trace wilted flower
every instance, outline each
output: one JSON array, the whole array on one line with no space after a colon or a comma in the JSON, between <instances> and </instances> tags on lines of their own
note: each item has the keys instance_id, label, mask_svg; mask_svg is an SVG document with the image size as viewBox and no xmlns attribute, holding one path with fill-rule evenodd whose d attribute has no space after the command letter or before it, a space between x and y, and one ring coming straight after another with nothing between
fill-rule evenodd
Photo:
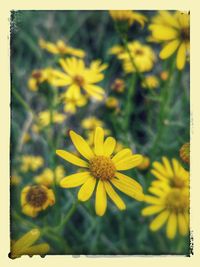
<instances>
[{"instance_id":1,"label":"wilted flower","mask_svg":"<svg viewBox=\"0 0 200 267\"><path fill-rule=\"evenodd\" d=\"M22 212L28 216L32 217L36 217L40 211L44 210L50 206L54 205L55 201L55 198L53 190L50 189L45 186L41 185L34 185L32 186L28 186L24 187L21 193L21 200Z\"/></svg>"},{"instance_id":2,"label":"wilted flower","mask_svg":"<svg viewBox=\"0 0 200 267\"><path fill-rule=\"evenodd\" d=\"M111 89L116 92L119 93L123 93L125 89L125 84L124 80L120 79L115 79L111 86Z\"/></svg>"},{"instance_id":3,"label":"wilted flower","mask_svg":"<svg viewBox=\"0 0 200 267\"><path fill-rule=\"evenodd\" d=\"M133 155L130 149L123 149L114 156L112 155L116 145L116 140L108 136L104 142L104 133L103 128L97 127L94 136L94 149L91 149L87 142L79 135L72 131L69 132L70 137L77 150L87 161L84 160L78 157L73 154L63 150L57 150L56 152L60 157L73 164L87 169L87 171L70 175L61 180L60 185L65 188L69 188L81 186L81 187L78 193L78 199L81 201L86 201L90 199L97 183L95 207L97 216L103 216L107 207L107 194L121 211L126 208L125 204L118 194L114 190L112 186L113 185L118 189L131 197L136 199L139 201L143 200L143 193L141 185L130 177L118 172L121 171L130 169L139 165L142 159L142 155L135 154Z\"/></svg>"},{"instance_id":4,"label":"wilted flower","mask_svg":"<svg viewBox=\"0 0 200 267\"><path fill-rule=\"evenodd\" d=\"M11 258L15 258L19 257L23 255L43 255L47 253L50 249L49 245L46 243L42 243L34 245L33 244L38 240L40 236L40 232L39 229L36 228L31 230L25 234L20 238L16 241L11 241Z\"/></svg>"},{"instance_id":5,"label":"wilted flower","mask_svg":"<svg viewBox=\"0 0 200 267\"><path fill-rule=\"evenodd\" d=\"M190 143L188 143L190 142L186 143L183 145L182 146L180 149L179 154L180 152L180 156L181 158L184 162L189 164L190 162Z\"/></svg>"}]
</instances>

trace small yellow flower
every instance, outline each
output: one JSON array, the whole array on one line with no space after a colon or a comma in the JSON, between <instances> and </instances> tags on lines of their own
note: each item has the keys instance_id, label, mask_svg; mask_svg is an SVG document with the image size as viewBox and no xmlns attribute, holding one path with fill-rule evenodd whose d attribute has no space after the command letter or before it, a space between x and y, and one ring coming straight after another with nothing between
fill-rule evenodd
<instances>
[{"instance_id":1,"label":"small yellow flower","mask_svg":"<svg viewBox=\"0 0 200 267\"><path fill-rule=\"evenodd\" d=\"M38 91L39 85L45 82L50 82L51 80L52 75L51 74L51 68L45 68L47 69L42 69L34 70L31 75L31 76L28 81L28 88L32 91Z\"/></svg>"},{"instance_id":2,"label":"small yellow flower","mask_svg":"<svg viewBox=\"0 0 200 267\"><path fill-rule=\"evenodd\" d=\"M160 74L160 78L164 81L166 81L167 80L169 76L169 72L167 71L162 71Z\"/></svg>"},{"instance_id":3,"label":"small yellow flower","mask_svg":"<svg viewBox=\"0 0 200 267\"><path fill-rule=\"evenodd\" d=\"M65 160L73 164L86 169L86 171L70 175L61 180L60 186L64 188L71 188L81 186L81 187L78 193L78 199L81 201L86 201L90 199L94 191L96 185L97 183L96 194L95 209L98 216L103 216L107 207L107 194L120 210L124 210L126 207L124 202L113 188L112 184L119 190L131 197L139 201L143 201L143 191L141 185L130 177L119 172L123 170L127 170L137 166L141 163L142 156L137 154L133 155L130 149L123 149L114 156L112 155L116 145L116 140L108 136L104 142L104 130L97 126L94 136L94 149L91 149L87 142L82 137L71 130L69 133L71 139L76 149L87 161L84 160L78 157L73 154L63 150L57 150L56 153Z\"/></svg>"},{"instance_id":4,"label":"small yellow flower","mask_svg":"<svg viewBox=\"0 0 200 267\"><path fill-rule=\"evenodd\" d=\"M32 256L33 255L45 255L50 249L49 245L46 243L41 243L36 245L32 245L39 239L40 235L40 233L39 229L36 228L31 230L25 234L19 239L16 241L12 241L11 244L11 258L14 258L12 259L19 257L23 255L28 255Z\"/></svg>"},{"instance_id":5,"label":"small yellow flower","mask_svg":"<svg viewBox=\"0 0 200 267\"><path fill-rule=\"evenodd\" d=\"M124 68L125 73L129 73L136 72L136 68L134 67L136 66L138 71L142 72L146 72L151 70L153 67L156 59L154 51L152 50L150 46L146 45L144 45L138 41L133 41L128 43L128 48L130 52L132 58L134 62L135 66L134 66L130 58L129 54L123 47L117 46L117 50L115 45L115 49L110 49L110 54L112 54L116 55L118 59L122 61L123 65L123 70Z\"/></svg>"},{"instance_id":6,"label":"small yellow flower","mask_svg":"<svg viewBox=\"0 0 200 267\"><path fill-rule=\"evenodd\" d=\"M111 10L110 12L109 10L110 16L111 16L113 20L123 22L127 22L129 25L130 26L134 23L136 22L140 24L143 27L145 23L147 20L147 18L143 15L138 12L133 11L129 10Z\"/></svg>"},{"instance_id":7,"label":"small yellow flower","mask_svg":"<svg viewBox=\"0 0 200 267\"><path fill-rule=\"evenodd\" d=\"M13 174L10 179L10 183L12 186L16 186L21 183L21 177L16 174Z\"/></svg>"},{"instance_id":8,"label":"small yellow flower","mask_svg":"<svg viewBox=\"0 0 200 267\"><path fill-rule=\"evenodd\" d=\"M50 206L54 205L55 201L55 198L53 190L49 189L45 186L41 185L34 185L32 186L28 186L24 187L21 193L21 200L22 212L28 216L32 217L36 217L40 211L44 210Z\"/></svg>"},{"instance_id":9,"label":"small yellow flower","mask_svg":"<svg viewBox=\"0 0 200 267\"><path fill-rule=\"evenodd\" d=\"M187 188L182 189L178 188L172 188L166 185L161 188L159 188L152 186L148 189L154 196L149 195L145 195L145 202L151 205L142 210L142 216L149 216L153 215L158 214L152 221L150 224L150 230L157 231L166 223L166 234L169 239L173 239L175 236L178 229L180 234L184 236L188 233L189 229L189 189Z\"/></svg>"},{"instance_id":10,"label":"small yellow flower","mask_svg":"<svg viewBox=\"0 0 200 267\"><path fill-rule=\"evenodd\" d=\"M31 139L31 138L30 134L26 132L23 137L23 141L22 139L23 144L24 144L28 143Z\"/></svg>"},{"instance_id":11,"label":"small yellow flower","mask_svg":"<svg viewBox=\"0 0 200 267\"><path fill-rule=\"evenodd\" d=\"M75 114L77 110L77 107L82 107L86 105L87 103L87 98L84 96L80 94L76 94L75 91L72 91L69 93L66 92L61 95L61 98L64 103L64 111L73 114Z\"/></svg>"},{"instance_id":12,"label":"small yellow flower","mask_svg":"<svg viewBox=\"0 0 200 267\"><path fill-rule=\"evenodd\" d=\"M165 157L162 158L163 163L162 163L156 161L152 163L153 168L151 172L157 179L151 183L155 186L161 187L166 184L172 187L179 188L187 188L189 185L189 172L183 168L179 162L175 159L174 160L173 158L171 162Z\"/></svg>"},{"instance_id":13,"label":"small yellow flower","mask_svg":"<svg viewBox=\"0 0 200 267\"><path fill-rule=\"evenodd\" d=\"M64 72L57 70L53 70L53 77L52 84L55 86L62 86L60 87L68 86L67 93L69 96L72 92L76 95L80 95L82 89L88 96L93 98L97 100L102 100L105 94L104 89L99 86L95 84L98 83L104 79L104 75L100 72L105 69L105 66L95 63L93 66L91 62L90 67L86 67L83 60L72 57L73 58L60 59L60 64L64 71Z\"/></svg>"},{"instance_id":14,"label":"small yellow flower","mask_svg":"<svg viewBox=\"0 0 200 267\"><path fill-rule=\"evenodd\" d=\"M190 142L186 143L181 147L180 152L179 150L180 156L181 158L184 162L189 164L190 162L190 143L188 143Z\"/></svg>"},{"instance_id":15,"label":"small yellow flower","mask_svg":"<svg viewBox=\"0 0 200 267\"><path fill-rule=\"evenodd\" d=\"M154 89L159 87L159 79L154 75L150 75L146 77L145 78L142 82L142 84L141 84L143 88L148 89L146 88L150 89Z\"/></svg>"},{"instance_id":16,"label":"small yellow flower","mask_svg":"<svg viewBox=\"0 0 200 267\"><path fill-rule=\"evenodd\" d=\"M50 53L57 55L67 55L74 56L82 58L85 57L85 52L83 50L71 47L71 46L65 44L62 40L58 40L56 43L48 42L47 42L42 39L40 39L39 42L40 47L45 50L49 52Z\"/></svg>"},{"instance_id":17,"label":"small yellow flower","mask_svg":"<svg viewBox=\"0 0 200 267\"><path fill-rule=\"evenodd\" d=\"M45 186L48 187L52 186L54 183L55 182L56 184L59 183L60 179L63 178L65 172L62 166L57 166L54 171L52 169L48 168L44 169L42 173L41 174L36 176L34 180L37 184L40 184Z\"/></svg>"},{"instance_id":18,"label":"small yellow flower","mask_svg":"<svg viewBox=\"0 0 200 267\"><path fill-rule=\"evenodd\" d=\"M116 92L119 93L123 93L125 89L125 84L124 80L120 79L115 79L111 86L111 89Z\"/></svg>"},{"instance_id":19,"label":"small yellow flower","mask_svg":"<svg viewBox=\"0 0 200 267\"><path fill-rule=\"evenodd\" d=\"M86 118L82 120L81 125L84 129L89 130L94 130L96 127L100 126L98 127L103 127L103 122L97 118L93 116Z\"/></svg>"},{"instance_id":20,"label":"small yellow flower","mask_svg":"<svg viewBox=\"0 0 200 267\"><path fill-rule=\"evenodd\" d=\"M44 165L44 160L43 158L39 156L25 155L23 157L22 155L21 164L21 171L24 172L32 171L36 171L41 167Z\"/></svg>"},{"instance_id":21,"label":"small yellow flower","mask_svg":"<svg viewBox=\"0 0 200 267\"><path fill-rule=\"evenodd\" d=\"M150 165L150 161L149 157L145 156L143 156L143 159L140 165L139 165L136 167L140 170L146 170Z\"/></svg>"},{"instance_id":22,"label":"small yellow flower","mask_svg":"<svg viewBox=\"0 0 200 267\"><path fill-rule=\"evenodd\" d=\"M119 100L118 102L117 98L113 97L108 97L105 102L106 107L110 109L116 109L119 105Z\"/></svg>"},{"instance_id":23,"label":"small yellow flower","mask_svg":"<svg viewBox=\"0 0 200 267\"><path fill-rule=\"evenodd\" d=\"M43 128L48 126L50 124L51 120L51 112L48 110L44 110L46 111L41 111L38 115L37 127L38 126L36 129L33 127L33 132L35 129L35 132L39 131ZM52 122L56 124L61 124L66 120L67 116L65 114L59 113L55 111L52 114Z\"/></svg>"},{"instance_id":24,"label":"small yellow flower","mask_svg":"<svg viewBox=\"0 0 200 267\"><path fill-rule=\"evenodd\" d=\"M182 70L184 67L186 62L186 58L189 53L190 45L190 15L187 13L178 11L174 13L167 11L159 11L158 15L153 18L152 23L149 27L153 38L156 42L164 43L164 46L160 53L160 59L167 59L176 52L176 65L179 70Z\"/></svg>"}]
</instances>

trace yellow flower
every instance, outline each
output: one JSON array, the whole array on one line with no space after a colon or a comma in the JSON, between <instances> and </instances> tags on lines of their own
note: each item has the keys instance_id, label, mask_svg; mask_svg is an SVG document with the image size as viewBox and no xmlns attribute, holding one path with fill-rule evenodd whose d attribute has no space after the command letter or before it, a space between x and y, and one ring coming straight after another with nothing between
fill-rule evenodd
<instances>
[{"instance_id":1,"label":"yellow flower","mask_svg":"<svg viewBox=\"0 0 200 267\"><path fill-rule=\"evenodd\" d=\"M46 243L41 243L36 245L32 245L39 239L40 235L40 233L39 229L36 228L31 230L25 234L19 239L16 241L12 241L11 244L11 258L15 258L19 257L23 255L43 255L47 253L50 249L49 245Z\"/></svg>"},{"instance_id":2,"label":"yellow flower","mask_svg":"<svg viewBox=\"0 0 200 267\"><path fill-rule=\"evenodd\" d=\"M10 183L12 186L16 186L21 183L21 177L16 174L13 174L10 179Z\"/></svg>"},{"instance_id":3,"label":"yellow flower","mask_svg":"<svg viewBox=\"0 0 200 267\"><path fill-rule=\"evenodd\" d=\"M154 52L149 45L144 45L138 41L133 41L128 43L128 48L130 52L132 58L139 72L145 72L150 71L153 67L156 58ZM121 60L123 64L123 68L126 74L127 73L135 72L136 70L130 58L130 56L128 52L122 47L121 46L121 51L119 45L117 51L116 48L114 50L110 50L110 54L115 54L119 60Z\"/></svg>"},{"instance_id":4,"label":"yellow flower","mask_svg":"<svg viewBox=\"0 0 200 267\"><path fill-rule=\"evenodd\" d=\"M111 10L110 12L109 10L110 16L111 16L113 20L123 22L127 22L129 25L130 27L133 23L137 22L143 27L145 23L147 20L147 18L143 15L137 12L129 10Z\"/></svg>"},{"instance_id":5,"label":"yellow flower","mask_svg":"<svg viewBox=\"0 0 200 267\"><path fill-rule=\"evenodd\" d=\"M22 212L28 216L32 217L36 217L40 211L44 210L50 206L54 205L55 201L55 198L53 190L49 189L45 186L41 185L34 185L32 186L28 186L24 187L21 193L21 200Z\"/></svg>"},{"instance_id":6,"label":"yellow flower","mask_svg":"<svg viewBox=\"0 0 200 267\"><path fill-rule=\"evenodd\" d=\"M188 143L190 142L186 143L181 147L180 152L179 150L180 156L181 158L184 162L189 164L190 162L190 143Z\"/></svg>"},{"instance_id":7,"label":"yellow flower","mask_svg":"<svg viewBox=\"0 0 200 267\"><path fill-rule=\"evenodd\" d=\"M142 87L146 89L146 88L150 89L154 89L159 87L159 79L154 75L150 75L146 77L145 77L144 81L143 79L141 86L142 84Z\"/></svg>"},{"instance_id":8,"label":"yellow flower","mask_svg":"<svg viewBox=\"0 0 200 267\"><path fill-rule=\"evenodd\" d=\"M72 114L76 113L77 109L77 107L82 107L86 105L87 103L87 98L84 96L80 94L76 94L75 91L71 91L70 93L66 93L66 92L61 95L61 98L64 103L64 111Z\"/></svg>"},{"instance_id":9,"label":"yellow flower","mask_svg":"<svg viewBox=\"0 0 200 267\"><path fill-rule=\"evenodd\" d=\"M44 161L42 157L38 156L27 155L23 155L21 161L22 159L21 166L21 171L24 172L32 171L36 171L41 167L44 165Z\"/></svg>"},{"instance_id":10,"label":"yellow flower","mask_svg":"<svg viewBox=\"0 0 200 267\"><path fill-rule=\"evenodd\" d=\"M90 147L91 145L91 148L94 148L94 138L95 130L97 126L95 128L94 126L94 128L86 132L86 140ZM108 129L105 129L104 127L104 137L106 137L110 135L111 133L112 132ZM118 142L116 145L117 148L118 144ZM103 127L104 126L100 126L99 127Z\"/></svg>"},{"instance_id":11,"label":"yellow flower","mask_svg":"<svg viewBox=\"0 0 200 267\"><path fill-rule=\"evenodd\" d=\"M65 72L62 72L58 70L54 70L53 73L53 79L52 84L56 86L68 86L67 93L68 94L70 95L72 91L75 95L80 95L80 92L82 88L86 94L93 98L97 100L102 100L104 96L105 92L104 91L100 86L96 85L96 84L104 79L104 75L101 73L102 69L100 65L95 64L95 67L90 65L90 67L86 67L84 61L73 57L74 58L60 59L60 64Z\"/></svg>"},{"instance_id":12,"label":"yellow flower","mask_svg":"<svg viewBox=\"0 0 200 267\"><path fill-rule=\"evenodd\" d=\"M190 15L179 11L172 13L168 11L160 11L153 19L149 27L153 38L155 41L160 42L164 44L164 46L160 53L160 59L166 59L175 53L177 53L176 60L176 65L179 70L181 70L184 68L186 61L186 57L189 53L190 43Z\"/></svg>"},{"instance_id":13,"label":"yellow flower","mask_svg":"<svg viewBox=\"0 0 200 267\"><path fill-rule=\"evenodd\" d=\"M47 110L40 112L38 115L38 123L39 127L44 128L42 127L46 127L50 124L51 118L51 112L48 110ZM66 115L61 113L59 113L55 111L54 111L52 115L52 119L53 123L60 124L62 124L66 118Z\"/></svg>"},{"instance_id":14,"label":"yellow flower","mask_svg":"<svg viewBox=\"0 0 200 267\"><path fill-rule=\"evenodd\" d=\"M150 161L149 157L145 156L143 156L143 159L141 163L139 163L141 164L136 167L140 170L146 170L150 165Z\"/></svg>"},{"instance_id":15,"label":"yellow flower","mask_svg":"<svg viewBox=\"0 0 200 267\"><path fill-rule=\"evenodd\" d=\"M28 81L28 88L32 91L37 91L40 84L44 83L45 82L50 82L51 80L52 75L51 74L51 68L45 68L47 69L34 70L31 75L31 76Z\"/></svg>"},{"instance_id":16,"label":"yellow flower","mask_svg":"<svg viewBox=\"0 0 200 267\"><path fill-rule=\"evenodd\" d=\"M44 169L44 170L41 174L36 176L34 180L37 184L41 184L47 187L51 186L55 181L55 183L59 183L60 179L63 178L65 172L62 166L57 166L54 171L52 169L48 168Z\"/></svg>"},{"instance_id":17,"label":"yellow flower","mask_svg":"<svg viewBox=\"0 0 200 267\"><path fill-rule=\"evenodd\" d=\"M111 89L118 93L123 93L125 89L125 84L124 80L120 79L115 79L111 86Z\"/></svg>"},{"instance_id":18,"label":"yellow flower","mask_svg":"<svg viewBox=\"0 0 200 267\"><path fill-rule=\"evenodd\" d=\"M150 230L157 231L166 223L166 234L169 239L173 239L175 236L178 229L180 234L184 236L188 233L189 227L189 189L187 188L182 189L178 188L172 188L166 185L161 188L159 188L152 186L148 189L154 196L149 195L145 195L145 202L151 205L142 210L142 216L149 216L153 215L158 214L152 221L150 224Z\"/></svg>"},{"instance_id":19,"label":"yellow flower","mask_svg":"<svg viewBox=\"0 0 200 267\"><path fill-rule=\"evenodd\" d=\"M157 179L157 180L152 182L154 186L161 187L165 185L166 184L172 187L177 188L187 188L189 185L189 172L183 168L179 162L175 159L172 159L171 163L166 157L165 157L162 158L163 163L160 163L156 161L152 163L153 168L151 172Z\"/></svg>"},{"instance_id":20,"label":"yellow flower","mask_svg":"<svg viewBox=\"0 0 200 267\"><path fill-rule=\"evenodd\" d=\"M31 139L31 138L30 134L26 132L23 136L23 141L22 139L23 144L24 144L28 143Z\"/></svg>"},{"instance_id":21,"label":"yellow flower","mask_svg":"<svg viewBox=\"0 0 200 267\"><path fill-rule=\"evenodd\" d=\"M119 172L123 170L127 170L137 166L142 161L142 156L137 154L133 155L130 149L123 149L114 156L112 155L117 141L111 137L107 137L104 142L104 131L101 127L97 127L94 136L94 149L91 149L87 142L82 137L71 130L69 133L71 139L76 149L86 160L81 159L73 154L63 150L57 150L56 153L65 160L73 164L86 169L86 171L70 175L61 180L60 186L64 188L71 188L81 186L81 187L78 193L78 199L81 201L86 201L91 198L97 183L96 194L95 209L98 216L103 216L107 207L107 194L120 210L124 210L126 207L124 202L113 188L114 186L121 191L131 197L141 201L143 200L143 191L141 185L130 177Z\"/></svg>"},{"instance_id":22,"label":"yellow flower","mask_svg":"<svg viewBox=\"0 0 200 267\"><path fill-rule=\"evenodd\" d=\"M115 109L119 106L119 102L116 97L108 97L105 102L106 107L110 109Z\"/></svg>"},{"instance_id":23,"label":"yellow flower","mask_svg":"<svg viewBox=\"0 0 200 267\"><path fill-rule=\"evenodd\" d=\"M89 130L94 130L96 127L100 126L98 127L103 127L103 122L97 118L93 116L86 118L82 120L81 125L84 129Z\"/></svg>"},{"instance_id":24,"label":"yellow flower","mask_svg":"<svg viewBox=\"0 0 200 267\"><path fill-rule=\"evenodd\" d=\"M164 81L166 81L167 80L169 76L169 72L167 71L162 71L160 74L160 78Z\"/></svg>"},{"instance_id":25,"label":"yellow flower","mask_svg":"<svg viewBox=\"0 0 200 267\"><path fill-rule=\"evenodd\" d=\"M40 47L45 50L53 54L58 55L69 55L78 57L82 58L85 57L85 52L83 50L71 47L72 46L66 45L62 40L58 40L56 43L48 42L44 41L46 40L40 39L39 42Z\"/></svg>"}]
</instances>

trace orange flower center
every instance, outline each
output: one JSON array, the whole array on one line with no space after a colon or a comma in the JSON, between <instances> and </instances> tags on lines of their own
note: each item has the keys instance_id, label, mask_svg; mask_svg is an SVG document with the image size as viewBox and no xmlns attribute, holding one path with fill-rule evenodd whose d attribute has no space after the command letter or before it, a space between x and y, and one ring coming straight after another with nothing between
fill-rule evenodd
<instances>
[{"instance_id":1,"label":"orange flower center","mask_svg":"<svg viewBox=\"0 0 200 267\"><path fill-rule=\"evenodd\" d=\"M79 75L77 75L74 77L74 81L78 86L82 87L83 86L85 82L83 77Z\"/></svg>"},{"instance_id":2,"label":"orange flower center","mask_svg":"<svg viewBox=\"0 0 200 267\"><path fill-rule=\"evenodd\" d=\"M47 198L47 194L44 188L40 186L32 186L28 192L26 198L27 202L32 206L36 208L40 207L46 202Z\"/></svg>"},{"instance_id":3,"label":"orange flower center","mask_svg":"<svg viewBox=\"0 0 200 267\"><path fill-rule=\"evenodd\" d=\"M93 177L103 180L108 180L114 178L116 170L116 169L111 159L107 157L103 156L95 156L90 162L90 166L89 168L91 173Z\"/></svg>"}]
</instances>

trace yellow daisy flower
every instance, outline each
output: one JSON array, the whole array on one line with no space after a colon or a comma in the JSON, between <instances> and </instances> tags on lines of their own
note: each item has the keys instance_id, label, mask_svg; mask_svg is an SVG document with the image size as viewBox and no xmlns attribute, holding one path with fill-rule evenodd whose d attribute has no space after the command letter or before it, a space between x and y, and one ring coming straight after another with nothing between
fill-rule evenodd
<instances>
[{"instance_id":1,"label":"yellow daisy flower","mask_svg":"<svg viewBox=\"0 0 200 267\"><path fill-rule=\"evenodd\" d=\"M132 57L137 68L139 72L145 72L150 71L153 67L156 59L154 51L152 50L150 46L146 45L144 45L138 41L133 41L128 43L128 48ZM125 73L129 73L136 72L136 70L130 58L130 56L128 52L122 47L120 48L118 45L118 49L110 50L110 54L115 54L119 60L121 60L123 64L123 68L125 72Z\"/></svg>"},{"instance_id":2,"label":"yellow daisy flower","mask_svg":"<svg viewBox=\"0 0 200 267\"><path fill-rule=\"evenodd\" d=\"M120 171L130 169L137 166L142 161L142 156L137 154L133 155L130 149L123 149L115 155L112 155L116 145L116 140L108 136L104 142L104 131L101 127L97 127L94 136L94 149L91 149L87 142L82 137L71 130L69 133L71 139L76 149L86 160L81 159L73 154L63 150L57 150L56 152L58 156L73 164L86 169L86 171L70 175L61 180L60 186L64 188L71 188L81 186L81 187L78 193L78 199L81 201L86 201L91 198L97 183L95 205L96 215L103 216L107 207L107 194L120 210L124 210L126 207L123 201L113 188L113 186L129 196L139 201L143 201L143 191L140 184L128 176L121 173Z\"/></svg>"},{"instance_id":3,"label":"yellow daisy flower","mask_svg":"<svg viewBox=\"0 0 200 267\"><path fill-rule=\"evenodd\" d=\"M98 127L103 127L103 121L102 121L97 118L93 116L86 118L82 120L81 125L84 129L89 130L93 130L97 127L100 126Z\"/></svg>"},{"instance_id":4,"label":"yellow daisy flower","mask_svg":"<svg viewBox=\"0 0 200 267\"><path fill-rule=\"evenodd\" d=\"M136 22L140 24L143 28L144 26L144 25L147 20L147 18L143 15L138 12L133 11L129 10L110 10L109 13L113 20L123 22L127 22L129 25L130 26L134 23Z\"/></svg>"},{"instance_id":5,"label":"yellow daisy flower","mask_svg":"<svg viewBox=\"0 0 200 267\"><path fill-rule=\"evenodd\" d=\"M98 67L95 63L95 67L86 67L84 62L83 60L72 57L73 58L61 59L60 60L60 64L63 69L66 72L62 72L58 70L54 70L53 73L53 79L52 84L55 86L68 86L67 93L67 94L71 94L71 92L74 92L74 95L80 95L80 90L83 89L86 94L93 98L97 100L102 100L104 96L105 92L104 91L100 86L96 85L96 84L104 79L104 75L101 73L102 69L99 64Z\"/></svg>"},{"instance_id":6,"label":"yellow daisy flower","mask_svg":"<svg viewBox=\"0 0 200 267\"><path fill-rule=\"evenodd\" d=\"M14 258L12 259L19 257L23 255L31 255L29 256L36 255L43 255L47 253L50 249L49 245L46 243L41 243L36 245L32 245L39 239L40 236L40 232L39 229L36 228L31 230L25 234L20 238L16 241L12 241L11 244L11 258Z\"/></svg>"},{"instance_id":7,"label":"yellow daisy flower","mask_svg":"<svg viewBox=\"0 0 200 267\"><path fill-rule=\"evenodd\" d=\"M146 89L148 88L149 89L154 89L159 87L159 79L154 75L150 75L146 77L145 78L142 82L141 86Z\"/></svg>"},{"instance_id":8,"label":"yellow daisy flower","mask_svg":"<svg viewBox=\"0 0 200 267\"><path fill-rule=\"evenodd\" d=\"M189 189L187 188L182 189L178 188L172 188L167 185L165 187L159 188L152 186L148 189L154 196L149 195L145 195L144 201L150 204L150 206L146 207L142 210L142 216L149 216L153 215L158 214L152 221L150 224L150 230L157 231L166 223L166 234L169 239L173 239L175 236L178 229L180 234L184 236L188 233L189 227Z\"/></svg>"},{"instance_id":9,"label":"yellow daisy flower","mask_svg":"<svg viewBox=\"0 0 200 267\"><path fill-rule=\"evenodd\" d=\"M53 54L58 55L69 55L78 57L82 58L85 57L85 52L83 50L71 47L71 46L65 44L64 41L60 40L59 39L56 43L48 42L44 41L46 40L40 39L39 42L40 47L45 50Z\"/></svg>"},{"instance_id":10,"label":"yellow daisy flower","mask_svg":"<svg viewBox=\"0 0 200 267\"><path fill-rule=\"evenodd\" d=\"M52 75L51 74L51 68L45 68L47 69L34 70L31 75L31 76L28 81L28 86L29 90L33 91L37 91L39 87L39 85L45 82L50 82L51 80Z\"/></svg>"},{"instance_id":11,"label":"yellow daisy flower","mask_svg":"<svg viewBox=\"0 0 200 267\"><path fill-rule=\"evenodd\" d=\"M24 155L23 157L22 155L21 164L21 168L20 168L22 172L35 171L36 171L41 167L44 165L44 159L40 156Z\"/></svg>"},{"instance_id":12,"label":"yellow daisy flower","mask_svg":"<svg viewBox=\"0 0 200 267\"><path fill-rule=\"evenodd\" d=\"M32 186L28 186L24 187L21 193L21 200L22 212L28 216L32 217L36 217L40 211L44 210L49 206L50 206L54 205L55 201L55 198L53 190L49 189L45 186L41 185L36 185Z\"/></svg>"},{"instance_id":13,"label":"yellow daisy flower","mask_svg":"<svg viewBox=\"0 0 200 267\"><path fill-rule=\"evenodd\" d=\"M74 91L69 92L71 93L66 92L61 95L61 98L64 103L64 111L73 114L75 114L77 110L77 107L82 107L86 105L87 103L87 98L83 95L74 93L76 92Z\"/></svg>"},{"instance_id":14,"label":"yellow daisy flower","mask_svg":"<svg viewBox=\"0 0 200 267\"><path fill-rule=\"evenodd\" d=\"M171 162L165 157L162 158L162 163L156 161L152 163L153 168L150 172L158 179L156 180L151 183L155 186L162 187L166 184L172 187L181 189L183 188L187 188L189 185L189 172L183 168L179 162L175 159L174 160L173 158Z\"/></svg>"},{"instance_id":15,"label":"yellow daisy flower","mask_svg":"<svg viewBox=\"0 0 200 267\"><path fill-rule=\"evenodd\" d=\"M65 172L63 167L61 166L57 166L53 172L53 170L49 168L45 168L41 174L36 176L34 179L34 181L38 184L45 185L43 186L49 187L53 185L55 181L55 183L59 183L60 179L63 178Z\"/></svg>"},{"instance_id":16,"label":"yellow daisy flower","mask_svg":"<svg viewBox=\"0 0 200 267\"><path fill-rule=\"evenodd\" d=\"M164 46L160 53L160 59L166 59L175 53L177 54L176 59L176 65L179 70L181 70L184 68L186 61L186 57L189 53L190 45L190 15L187 13L178 11L174 13L167 11L160 11L153 19L149 27L153 38L155 41L160 42L164 44Z\"/></svg>"}]
</instances>

